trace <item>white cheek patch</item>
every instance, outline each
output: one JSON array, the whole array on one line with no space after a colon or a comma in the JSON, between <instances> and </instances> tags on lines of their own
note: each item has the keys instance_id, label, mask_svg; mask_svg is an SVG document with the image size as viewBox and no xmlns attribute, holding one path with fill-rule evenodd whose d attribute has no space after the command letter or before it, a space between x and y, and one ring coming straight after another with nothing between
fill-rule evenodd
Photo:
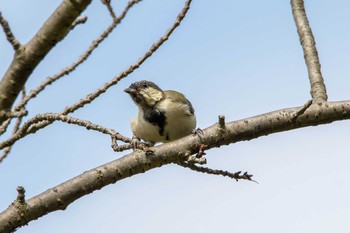
<instances>
[{"instance_id":1,"label":"white cheek patch","mask_svg":"<svg viewBox=\"0 0 350 233\"><path fill-rule=\"evenodd\" d=\"M154 104L162 99L162 92L158 90L151 87L148 88L144 90L141 90L140 93L144 98L147 103L147 104L151 105L155 105Z\"/></svg>"}]
</instances>

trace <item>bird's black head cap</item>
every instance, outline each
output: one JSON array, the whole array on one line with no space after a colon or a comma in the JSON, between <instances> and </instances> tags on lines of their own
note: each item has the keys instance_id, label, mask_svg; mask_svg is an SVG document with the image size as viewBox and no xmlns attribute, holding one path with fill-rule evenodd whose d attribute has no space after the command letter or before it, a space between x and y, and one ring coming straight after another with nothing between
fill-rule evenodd
<instances>
[{"instance_id":1,"label":"bird's black head cap","mask_svg":"<svg viewBox=\"0 0 350 233\"><path fill-rule=\"evenodd\" d=\"M124 91L129 94L135 103L143 107L152 106L163 98L163 91L154 83L150 81L144 80L142 80L131 84L129 88L125 89Z\"/></svg>"}]
</instances>

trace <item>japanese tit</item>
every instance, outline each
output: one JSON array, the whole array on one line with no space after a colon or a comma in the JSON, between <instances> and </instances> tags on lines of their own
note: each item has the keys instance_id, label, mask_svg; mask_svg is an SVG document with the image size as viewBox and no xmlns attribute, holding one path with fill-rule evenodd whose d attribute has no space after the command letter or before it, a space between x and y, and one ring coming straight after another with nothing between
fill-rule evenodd
<instances>
[{"instance_id":1,"label":"japanese tit","mask_svg":"<svg viewBox=\"0 0 350 233\"><path fill-rule=\"evenodd\" d=\"M129 88L125 89L124 91L129 94L139 110L137 117L131 120L131 128L133 133L136 137L145 141L153 145L158 142L166 142L175 140L190 134L193 132L196 126L196 118L194 113L194 109L190 101L181 93L171 90L166 90L164 91L152 82L144 80L131 84Z\"/></svg>"}]
</instances>

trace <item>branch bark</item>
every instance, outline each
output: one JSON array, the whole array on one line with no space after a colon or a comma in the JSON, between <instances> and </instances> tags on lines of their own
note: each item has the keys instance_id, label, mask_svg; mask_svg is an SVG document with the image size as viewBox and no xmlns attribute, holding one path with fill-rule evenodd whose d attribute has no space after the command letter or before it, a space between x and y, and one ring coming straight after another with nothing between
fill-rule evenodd
<instances>
[{"instance_id":1,"label":"branch bark","mask_svg":"<svg viewBox=\"0 0 350 233\"><path fill-rule=\"evenodd\" d=\"M304 58L307 66L308 72L311 88L311 95L315 103L321 103L327 101L327 96L326 89L322 75L321 71L321 67L312 31L309 24L305 10L303 0L291 0L291 3L293 15L304 54Z\"/></svg>"},{"instance_id":2,"label":"branch bark","mask_svg":"<svg viewBox=\"0 0 350 233\"><path fill-rule=\"evenodd\" d=\"M57 210L63 210L70 204L79 198L120 180L146 171L161 166L172 163L181 163L185 155L196 153L199 145L204 143L210 148L218 147L240 141L249 140L270 134L304 127L330 123L338 120L350 119L350 101L344 101L340 102L329 102L321 104L314 104L307 108L304 113L294 120L295 114L305 107L299 107L280 110L224 124L220 123L215 124L204 130L200 137L191 135L181 139L152 148L154 152L152 155L147 155L143 152L135 152L86 172L38 195L21 204L15 201L5 210L0 215L0 232L10 232L26 224L31 221Z\"/></svg>"},{"instance_id":3,"label":"branch bark","mask_svg":"<svg viewBox=\"0 0 350 233\"><path fill-rule=\"evenodd\" d=\"M10 110L19 93L22 89L26 81L35 68L51 49L68 34L71 28L72 24L85 8L90 4L91 0L64 0L51 16L44 24L34 37L25 45L16 50L13 60L11 64L0 83L0 109L2 113L0 116L0 124L7 119L5 112Z\"/></svg>"}]
</instances>

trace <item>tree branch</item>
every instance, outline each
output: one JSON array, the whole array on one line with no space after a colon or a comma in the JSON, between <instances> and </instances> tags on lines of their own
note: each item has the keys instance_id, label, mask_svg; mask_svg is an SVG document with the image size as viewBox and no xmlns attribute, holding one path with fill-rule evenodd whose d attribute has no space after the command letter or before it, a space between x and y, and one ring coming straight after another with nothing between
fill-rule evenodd
<instances>
[{"instance_id":1,"label":"tree branch","mask_svg":"<svg viewBox=\"0 0 350 233\"><path fill-rule=\"evenodd\" d=\"M3 17L1 11L0 13L0 23L5 33L7 39L10 43L15 51L17 51L21 46L21 45L17 39L15 37L12 32L10 27L8 23Z\"/></svg>"},{"instance_id":2,"label":"tree branch","mask_svg":"<svg viewBox=\"0 0 350 233\"><path fill-rule=\"evenodd\" d=\"M291 0L291 3L293 15L304 54L304 58L307 66L309 78L311 86L311 95L315 103L321 103L327 100L327 96L326 89L322 75L321 71L321 67L319 59L317 50L315 45L315 41L308 21L304 6L304 0Z\"/></svg>"},{"instance_id":3,"label":"tree branch","mask_svg":"<svg viewBox=\"0 0 350 233\"><path fill-rule=\"evenodd\" d=\"M197 153L198 145L205 143L210 148L226 145L240 141L249 140L270 134L304 127L318 125L346 119L350 119L350 101L343 101L339 102L331 102L321 105L311 105L297 120L293 120L295 113L300 111L303 107L284 109L228 123L224 127L217 123L204 130L200 137L191 135L178 140L160 145L152 148L153 154L147 155L143 152L138 151L127 155L123 157L86 172L72 179L42 193L26 201L26 205L21 205L20 210L18 205L12 204L0 214L0 232L10 232L21 226L25 225L30 221L38 218L56 210L63 210L71 203L79 198L120 180L144 172L148 170L168 164L181 162L185 155Z\"/></svg>"},{"instance_id":4,"label":"tree branch","mask_svg":"<svg viewBox=\"0 0 350 233\"><path fill-rule=\"evenodd\" d=\"M9 111L28 78L38 64L55 45L65 37L70 30L72 24L84 9L90 4L91 0L64 0L60 6L56 10L44 24L34 37L25 45L21 46L17 51L11 64L0 83L0 110L5 110ZM0 115L0 124L7 119L6 113L5 114Z\"/></svg>"}]
</instances>

